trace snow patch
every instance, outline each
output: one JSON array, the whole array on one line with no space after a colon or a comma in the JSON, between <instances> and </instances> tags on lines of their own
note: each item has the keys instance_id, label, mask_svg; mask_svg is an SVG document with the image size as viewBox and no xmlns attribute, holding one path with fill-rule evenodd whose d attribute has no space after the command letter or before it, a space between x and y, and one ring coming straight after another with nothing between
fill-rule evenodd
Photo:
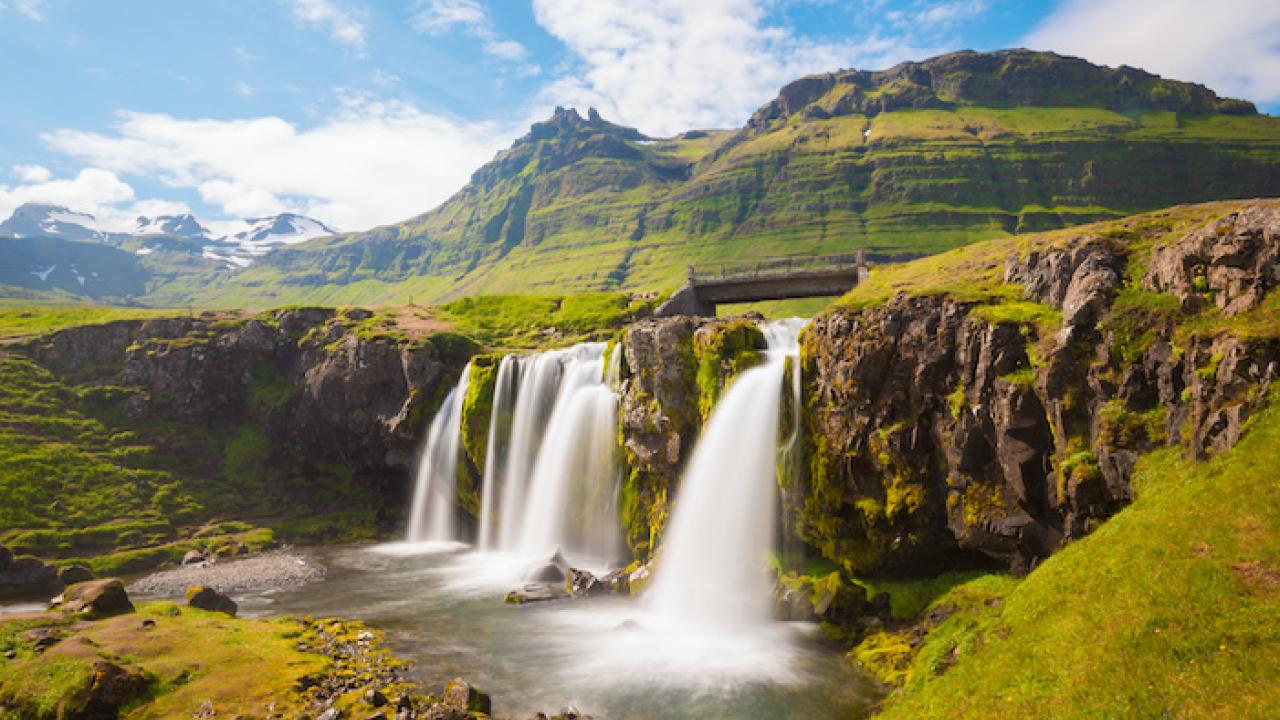
<instances>
[{"instance_id":1,"label":"snow patch","mask_svg":"<svg viewBox=\"0 0 1280 720\"><path fill-rule=\"evenodd\" d=\"M31 274L39 278L42 282L46 282L49 275L56 269L57 265L55 264L42 271L35 271L37 270L30 271Z\"/></svg>"}]
</instances>

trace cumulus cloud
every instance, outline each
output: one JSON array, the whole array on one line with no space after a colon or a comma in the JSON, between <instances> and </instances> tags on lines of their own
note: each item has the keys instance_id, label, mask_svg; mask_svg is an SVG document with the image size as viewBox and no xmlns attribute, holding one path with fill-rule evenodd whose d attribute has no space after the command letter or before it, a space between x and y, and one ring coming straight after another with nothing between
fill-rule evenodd
<instances>
[{"instance_id":1,"label":"cumulus cloud","mask_svg":"<svg viewBox=\"0 0 1280 720\"><path fill-rule=\"evenodd\" d=\"M1089 60L1112 65L1128 64L1175 79L1201 82L1223 94L1267 103L1280 101L1280 16L1280 4L1272 0L1220 0L1210 3L1193 0L1066 0L1024 39L1026 46L1080 56Z\"/></svg>"},{"instance_id":2,"label":"cumulus cloud","mask_svg":"<svg viewBox=\"0 0 1280 720\"><path fill-rule=\"evenodd\" d=\"M22 183L40 183L48 181L52 175L51 171L47 168L40 165L33 164L29 165L13 165L13 173Z\"/></svg>"},{"instance_id":3,"label":"cumulus cloud","mask_svg":"<svg viewBox=\"0 0 1280 720\"><path fill-rule=\"evenodd\" d=\"M363 49L366 41L366 33L364 25L350 12L341 8L330 0L285 0L286 4L290 7L295 18L302 23L323 27L335 41L357 50Z\"/></svg>"},{"instance_id":4,"label":"cumulus cloud","mask_svg":"<svg viewBox=\"0 0 1280 720\"><path fill-rule=\"evenodd\" d=\"M103 229L124 229L132 226L135 217L160 207L186 206L163 201L132 202L134 198L133 188L113 173L100 168L85 168L73 178L53 179L49 170L34 165L18 165L25 171L17 174L23 182L17 186L0 185L0 219L8 218L18 206L32 202L43 202L90 214L98 218Z\"/></svg>"},{"instance_id":5,"label":"cumulus cloud","mask_svg":"<svg viewBox=\"0 0 1280 720\"><path fill-rule=\"evenodd\" d=\"M792 30L767 23L768 0L656 0L642 4L580 0L533 0L537 22L563 42L578 59L573 68L547 85L542 96L550 103L599 107L602 113L653 134L669 134L693 127L735 126L743 123L753 110L775 95L780 86L802 75L845 67L881 67L930 52L900 37L886 37L873 30L858 40L835 43L812 42L796 35Z\"/></svg>"},{"instance_id":6,"label":"cumulus cloud","mask_svg":"<svg viewBox=\"0 0 1280 720\"><path fill-rule=\"evenodd\" d=\"M49 147L115 173L156 178L172 187L190 189L231 216L265 215L287 210L308 214L336 227L354 230L404 219L437 205L464 184L472 171L488 159L515 133L515 127L483 122L470 124L426 113L407 103L375 101L352 95L332 118L315 127L302 128L275 116L237 120L181 119L164 114L122 113L112 133L62 130L42 136Z\"/></svg>"},{"instance_id":7,"label":"cumulus cloud","mask_svg":"<svg viewBox=\"0 0 1280 720\"><path fill-rule=\"evenodd\" d=\"M487 55L507 62L520 62L528 57L528 50L520 43L503 37L494 29L492 19L486 6L478 0L416 0L410 21L413 28L421 33L436 37L455 30L463 31L480 41L482 49ZM530 65L522 68L522 72L531 73L537 72L535 66Z\"/></svg>"}]
</instances>

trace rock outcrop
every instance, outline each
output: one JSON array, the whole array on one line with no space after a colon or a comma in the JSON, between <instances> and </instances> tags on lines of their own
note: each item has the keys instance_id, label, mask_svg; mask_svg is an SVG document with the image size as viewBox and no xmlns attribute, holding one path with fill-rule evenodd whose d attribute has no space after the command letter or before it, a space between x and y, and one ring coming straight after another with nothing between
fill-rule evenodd
<instances>
[{"instance_id":1,"label":"rock outcrop","mask_svg":"<svg viewBox=\"0 0 1280 720\"><path fill-rule=\"evenodd\" d=\"M134 607L127 594L122 581L115 577L78 583L68 586L59 598L55 598L54 603L62 612L81 614L94 619L134 612Z\"/></svg>"},{"instance_id":2,"label":"rock outcrop","mask_svg":"<svg viewBox=\"0 0 1280 720\"><path fill-rule=\"evenodd\" d=\"M8 548L0 545L0 599L46 597L61 586L57 569L50 565L34 557L15 557Z\"/></svg>"},{"instance_id":3,"label":"rock outcrop","mask_svg":"<svg viewBox=\"0 0 1280 720\"><path fill-rule=\"evenodd\" d=\"M185 592L186 601L189 606L213 612L221 612L233 617L238 613L238 605L229 597L213 588L206 586L191 586Z\"/></svg>"},{"instance_id":4,"label":"rock outcrop","mask_svg":"<svg viewBox=\"0 0 1280 720\"><path fill-rule=\"evenodd\" d=\"M1245 419L1264 401L1280 360L1280 343L1225 331L1174 335L1179 310L1193 312L1207 294L1227 317L1257 306L1276 283L1277 212L1268 206L1256 206L1222 218L1155 252L1143 289L1124 286L1131 250L1113 239L1084 235L1055 246L1008 259L1005 280L1020 285L1031 308L1042 307L1026 319L985 312L979 304L939 296L913 297L901 294L884 304L859 310L837 309L816 319L803 340L808 464L801 490L788 504L801 538L850 572L931 569L971 552L994 559L1015 571L1025 571L1069 540L1087 533L1132 498L1131 475L1139 455L1162 445L1182 445L1197 456L1229 448L1239 439ZM1172 317L1159 314L1168 303L1150 290L1174 294ZM1061 313L1061 324L1047 323L1053 309Z\"/></svg>"},{"instance_id":5,"label":"rock outcrop","mask_svg":"<svg viewBox=\"0 0 1280 720\"><path fill-rule=\"evenodd\" d=\"M378 322L371 311L293 308L247 317L232 317L210 313L194 317L128 321L63 330L27 343L21 351L67 379L123 386L112 400L124 416L138 422L176 423L215 430L211 435L239 440L247 452L217 451L208 458L191 458L192 474L251 476L269 486L304 492L313 478L350 480L387 499L388 508L397 508L408 491L409 475L422 425L450 387L475 347L468 339L442 332L413 340Z\"/></svg>"}]
</instances>

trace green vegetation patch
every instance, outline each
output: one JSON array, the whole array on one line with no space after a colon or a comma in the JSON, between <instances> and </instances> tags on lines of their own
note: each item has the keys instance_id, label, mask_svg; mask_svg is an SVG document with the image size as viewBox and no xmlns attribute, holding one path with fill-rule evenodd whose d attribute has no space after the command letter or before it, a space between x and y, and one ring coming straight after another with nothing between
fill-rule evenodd
<instances>
[{"instance_id":1,"label":"green vegetation patch","mask_svg":"<svg viewBox=\"0 0 1280 720\"><path fill-rule=\"evenodd\" d=\"M1095 717L1273 717L1280 713L1280 691L1275 682L1280 664L1280 493L1259 490L1274 486L1273 469L1280 460L1280 408L1273 406L1256 417L1238 447L1202 464L1182 457L1176 449L1162 449L1142 458L1135 473L1136 501L1087 537L1072 543L1040 565L1024 580L975 605L956 602L956 593L968 592L969 582L933 603L933 607L954 606L956 611L930 631L901 679L906 691L887 699L884 718Z\"/></svg>"}]
</instances>

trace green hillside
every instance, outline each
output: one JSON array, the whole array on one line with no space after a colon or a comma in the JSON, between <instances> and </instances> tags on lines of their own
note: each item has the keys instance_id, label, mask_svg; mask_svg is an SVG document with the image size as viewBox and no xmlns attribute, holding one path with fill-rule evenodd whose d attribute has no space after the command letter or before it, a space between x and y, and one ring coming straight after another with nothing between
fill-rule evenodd
<instances>
[{"instance_id":1,"label":"green hillside","mask_svg":"<svg viewBox=\"0 0 1280 720\"><path fill-rule=\"evenodd\" d=\"M435 210L395 225L319 240L278 251L244 272L191 291L197 304L263 306L283 302L376 303L447 299L470 294L508 292L552 294L583 290L674 289L691 263L794 254L844 253L860 248L883 256L934 253L978 240L1093 221L1186 202L1280 195L1280 118L1258 115L1250 103L1219 98L1205 87L1166 80L1132 68L1111 69L1047 53L1013 50L990 53L956 53L879 72L848 71L809 77L787 85L740 130L691 132L669 139L647 139L637 131L562 108L475 173L467 186Z\"/></svg>"}]
</instances>

